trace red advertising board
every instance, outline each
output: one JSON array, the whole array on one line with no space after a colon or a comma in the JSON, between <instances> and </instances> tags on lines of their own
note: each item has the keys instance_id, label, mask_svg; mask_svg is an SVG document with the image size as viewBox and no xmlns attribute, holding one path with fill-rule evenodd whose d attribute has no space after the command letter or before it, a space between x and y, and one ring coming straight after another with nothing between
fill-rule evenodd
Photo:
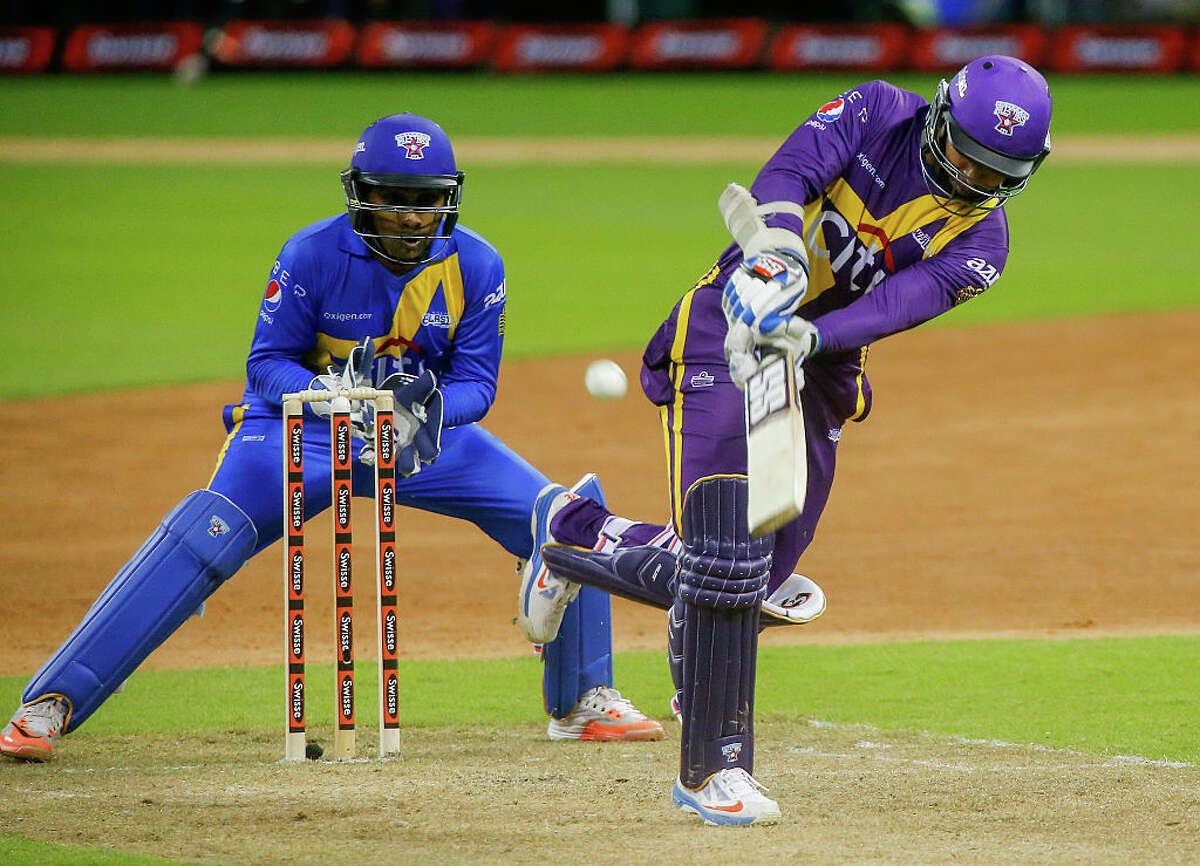
<instances>
[{"instance_id":1,"label":"red advertising board","mask_svg":"<svg viewBox=\"0 0 1200 866\"><path fill-rule=\"evenodd\" d=\"M912 67L918 70L932 72L957 70L972 60L985 55L1000 54L1019 58L1034 66L1040 65L1045 55L1048 39L1045 30L1033 25L999 26L976 28L935 28L918 31L913 36Z\"/></svg>"},{"instance_id":2,"label":"red advertising board","mask_svg":"<svg viewBox=\"0 0 1200 866\"><path fill-rule=\"evenodd\" d=\"M565 71L572 70L598 72L612 70L623 61L629 32L621 26L609 24L591 24L587 25L512 25L504 28L499 35L493 58L493 66L496 70L508 72L535 71Z\"/></svg>"},{"instance_id":3,"label":"red advertising board","mask_svg":"<svg viewBox=\"0 0 1200 866\"><path fill-rule=\"evenodd\" d=\"M220 63L230 66L253 67L333 67L341 64L350 56L357 31L349 22L338 19L315 19L290 21L276 20L253 21L235 20L224 26L214 46L214 56Z\"/></svg>"},{"instance_id":4,"label":"red advertising board","mask_svg":"<svg viewBox=\"0 0 1200 866\"><path fill-rule=\"evenodd\" d=\"M1051 67L1059 72L1119 71L1124 72L1165 72L1178 70L1184 64L1186 48L1186 36L1182 28L1166 27L1123 28L1092 26L1074 26L1064 28L1055 35L1050 54Z\"/></svg>"},{"instance_id":5,"label":"red advertising board","mask_svg":"<svg viewBox=\"0 0 1200 866\"><path fill-rule=\"evenodd\" d=\"M903 65L908 55L909 33L906 27L898 24L858 25L790 25L776 34L769 50L768 62L772 69L783 71L825 69L887 70Z\"/></svg>"},{"instance_id":6,"label":"red advertising board","mask_svg":"<svg viewBox=\"0 0 1200 866\"><path fill-rule=\"evenodd\" d=\"M172 68L181 60L196 54L201 50L204 30L200 22L180 21L157 23L109 25L83 25L72 30L66 41L62 60L63 68L69 71L167 70Z\"/></svg>"},{"instance_id":7,"label":"red advertising board","mask_svg":"<svg viewBox=\"0 0 1200 866\"><path fill-rule=\"evenodd\" d=\"M35 73L43 71L49 64L54 49L56 34L55 29L46 27L0 27L0 73Z\"/></svg>"},{"instance_id":8,"label":"red advertising board","mask_svg":"<svg viewBox=\"0 0 1200 866\"><path fill-rule=\"evenodd\" d=\"M370 68L416 67L461 68L481 65L488 59L495 32L494 24L483 21L448 21L444 22L412 21L380 22L369 23L363 32L358 51L359 65Z\"/></svg>"},{"instance_id":9,"label":"red advertising board","mask_svg":"<svg viewBox=\"0 0 1200 866\"><path fill-rule=\"evenodd\" d=\"M767 23L760 19L744 18L706 21L677 21L652 23L638 28L631 37L630 66L640 69L736 69L756 65L761 57L767 33Z\"/></svg>"}]
</instances>

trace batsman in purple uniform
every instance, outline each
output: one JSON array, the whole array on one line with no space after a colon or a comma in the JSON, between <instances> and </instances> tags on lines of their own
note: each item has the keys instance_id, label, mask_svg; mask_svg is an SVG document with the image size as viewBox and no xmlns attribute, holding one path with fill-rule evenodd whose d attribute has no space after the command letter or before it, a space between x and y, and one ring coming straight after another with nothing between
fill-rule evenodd
<instances>
[{"instance_id":1,"label":"batsman in purple uniform","mask_svg":"<svg viewBox=\"0 0 1200 866\"><path fill-rule=\"evenodd\" d=\"M409 113L376 120L358 138L349 166L341 175L347 210L298 231L284 246L269 275L246 367L247 383L241 401L224 408L227 437L208 485L185 496L105 589L73 633L33 677L23 693L23 703L0 734L0 754L38 762L51 758L58 736L76 730L154 649L203 606L205 599L249 559L280 539L283 529L281 394L308 389L377 387L395 392L396 502L472 522L531 569L537 498L566 492L479 425L495 397L505 326L506 280L501 256L482 236L458 224L463 185L449 138L437 123ZM544 693L551 739L636 740L662 738L661 724L643 715L612 686L610 597L602 590L590 589L567 608L562 628L544 642ZM310 518L331 505L330 425L311 419L306 426L304 496ZM368 403L354 403L351 418L361 447L352 468L354 494L373 496L374 421ZM437 557L423 552L404 573L415 616L425 595L470 592L437 574ZM597 477L588 473L570 492L604 501ZM317 402L305 411L326 418L333 412L330 402Z\"/></svg>"},{"instance_id":2,"label":"batsman in purple uniform","mask_svg":"<svg viewBox=\"0 0 1200 866\"><path fill-rule=\"evenodd\" d=\"M868 347L873 341L921 324L986 291L1002 273L1009 253L1004 201L1021 191L1050 150L1051 99L1046 81L1034 68L1009 56L977 58L938 88L932 103L880 80L864 83L831 100L800 125L761 169L749 192L732 184L719 204L737 241L680 301L646 346L640 380L647 397L661 408L671 489L672 518L668 526L631 522L587 497L539 503L544 579L569 600L580 583L668 609L670 658L682 731L680 770L672 802L712 824L734 825L777 820L781 812L753 776L753 686L758 632L763 625L807 622L824 611L824 595L813 581L792 572L814 533L831 488L839 439L847 421L863 421L871 407L871 391L865 372ZM800 516L760 539L749 534L747 515L747 455L743 389L768 351L794 353L806 439L807 489ZM552 610L542 638L553 632Z\"/></svg>"}]
</instances>

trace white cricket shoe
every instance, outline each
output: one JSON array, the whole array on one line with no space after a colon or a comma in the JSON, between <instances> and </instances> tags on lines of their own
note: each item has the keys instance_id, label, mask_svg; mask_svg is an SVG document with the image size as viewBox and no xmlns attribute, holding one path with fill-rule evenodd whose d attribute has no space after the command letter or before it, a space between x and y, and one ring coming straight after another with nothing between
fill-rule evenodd
<instances>
[{"instance_id":1,"label":"white cricket shoe","mask_svg":"<svg viewBox=\"0 0 1200 866\"><path fill-rule=\"evenodd\" d=\"M678 778L672 791L672 802L683 811L698 814L706 824L717 826L746 825L753 823L774 823L782 817L777 802L766 797L761 792L768 790L743 768L732 768L723 770L713 775L698 789L685 788Z\"/></svg>"},{"instance_id":2,"label":"white cricket shoe","mask_svg":"<svg viewBox=\"0 0 1200 866\"><path fill-rule=\"evenodd\" d=\"M531 519L533 549L530 558L524 562L518 598L518 622L525 635L531 642L545 644L556 639L567 606L579 593L581 585L553 574L543 561L541 549L544 544L555 541L549 530L551 520L568 503L587 494L592 485L599 486L596 476L589 472L569 491L561 485L551 484L542 489L535 501Z\"/></svg>"},{"instance_id":3,"label":"white cricket shoe","mask_svg":"<svg viewBox=\"0 0 1200 866\"><path fill-rule=\"evenodd\" d=\"M20 707L0 734L0 753L22 760L43 762L52 759L56 741L65 727L69 711L67 701L57 698L46 698Z\"/></svg>"},{"instance_id":4,"label":"white cricket shoe","mask_svg":"<svg viewBox=\"0 0 1200 866\"><path fill-rule=\"evenodd\" d=\"M626 741L659 740L665 736L661 723L647 717L615 689L598 685L584 693L570 715L563 719L550 719L547 733L551 740L576 739L598 741Z\"/></svg>"}]
</instances>

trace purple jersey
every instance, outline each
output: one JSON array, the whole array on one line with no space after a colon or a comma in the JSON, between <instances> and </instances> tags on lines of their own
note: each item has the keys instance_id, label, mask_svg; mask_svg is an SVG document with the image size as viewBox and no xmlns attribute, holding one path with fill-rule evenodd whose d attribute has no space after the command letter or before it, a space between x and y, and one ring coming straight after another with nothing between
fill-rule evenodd
<instances>
[{"instance_id":1,"label":"purple jersey","mask_svg":"<svg viewBox=\"0 0 1200 866\"><path fill-rule=\"evenodd\" d=\"M805 217L776 213L767 224L791 229L803 238L810 264L809 290L798 314L817 325L821 341L819 351L805 361L805 387L801 394L808 440L809 489L803 514L777 534L771 588L784 581L812 536L829 494L843 423L864 420L871 408L871 389L864 372L867 346L876 339L913 327L988 289L1006 263L1008 242L1005 214L1001 208L967 217L950 215L930 194L921 171L921 134L929 107L925 99L881 81L862 84L825 105L798 127L760 171L750 190L761 204L784 201L801 204ZM684 493L696 479L715 474L745 474L746 462L742 391L731 381L723 350L727 324L721 308L721 291L743 257L740 248L732 244L694 288L685 294L649 342L643 357L641 384L650 401L661 407L667 449L674 523L678 524Z\"/></svg>"},{"instance_id":2,"label":"purple jersey","mask_svg":"<svg viewBox=\"0 0 1200 866\"><path fill-rule=\"evenodd\" d=\"M767 223L802 232L811 268L808 295L798 314L814 323L820 332L822 354L856 350L880 338L916 326L985 291L997 279L1007 261L1008 225L1002 208L970 217L954 216L942 209L928 192L920 167L920 136L929 104L921 97L882 81L871 81L850 90L824 106L798 127L760 171L750 190L759 202L790 201L804 205L803 229L794 215L769 216ZM712 284L718 292L742 258L740 249L733 245L722 254Z\"/></svg>"}]
</instances>

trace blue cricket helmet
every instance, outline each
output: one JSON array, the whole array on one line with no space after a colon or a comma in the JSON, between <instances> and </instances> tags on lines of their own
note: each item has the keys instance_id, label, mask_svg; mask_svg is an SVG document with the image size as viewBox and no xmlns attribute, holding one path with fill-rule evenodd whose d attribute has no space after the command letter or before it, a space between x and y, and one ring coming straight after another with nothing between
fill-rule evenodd
<instances>
[{"instance_id":1,"label":"blue cricket helmet","mask_svg":"<svg viewBox=\"0 0 1200 866\"><path fill-rule=\"evenodd\" d=\"M436 122L415 114L401 113L378 119L366 128L357 141L350 166L340 173L352 228L375 253L390 261L400 264L422 264L437 258L452 234L460 212L464 174L457 170L453 149L447 134ZM384 211L399 212L439 213L443 215L425 258L419 261L401 261L388 256L380 242L381 238L414 239L410 236L380 234L373 214ZM445 204L434 206L403 206L369 203L367 194L372 187L379 187L445 191Z\"/></svg>"}]
</instances>

